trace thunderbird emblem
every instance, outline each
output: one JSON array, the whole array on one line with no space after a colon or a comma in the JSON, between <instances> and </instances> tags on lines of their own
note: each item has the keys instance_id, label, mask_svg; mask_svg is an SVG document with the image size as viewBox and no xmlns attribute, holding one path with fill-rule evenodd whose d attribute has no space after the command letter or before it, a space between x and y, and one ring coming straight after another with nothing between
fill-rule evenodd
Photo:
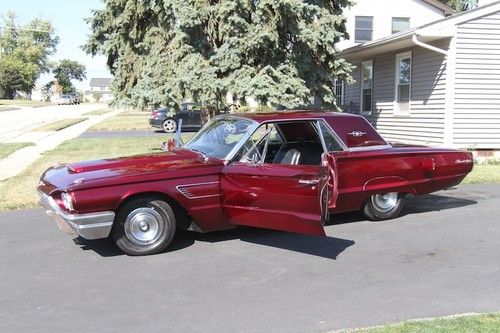
<instances>
[{"instance_id":1,"label":"thunderbird emblem","mask_svg":"<svg viewBox=\"0 0 500 333\"><path fill-rule=\"evenodd\" d=\"M366 134L366 132L358 131L354 131L350 133L348 133L348 134L355 137L360 137Z\"/></svg>"}]
</instances>

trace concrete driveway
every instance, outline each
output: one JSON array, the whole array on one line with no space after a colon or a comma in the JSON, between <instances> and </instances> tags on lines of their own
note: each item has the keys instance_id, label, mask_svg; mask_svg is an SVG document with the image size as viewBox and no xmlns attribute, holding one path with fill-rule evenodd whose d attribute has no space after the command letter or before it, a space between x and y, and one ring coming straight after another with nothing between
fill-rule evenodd
<instances>
[{"instance_id":1,"label":"concrete driveway","mask_svg":"<svg viewBox=\"0 0 500 333\"><path fill-rule=\"evenodd\" d=\"M14 138L24 132L35 128L45 123L49 123L58 120L69 118L80 117L83 113L102 108L106 108L106 104L88 103L84 103L79 105L55 105L35 108L29 107L22 107L18 110L6 111L0 112L0 143Z\"/></svg>"},{"instance_id":2,"label":"concrete driveway","mask_svg":"<svg viewBox=\"0 0 500 333\"><path fill-rule=\"evenodd\" d=\"M184 233L178 237L169 252L149 257L129 257L121 254L107 241L80 241L60 232L41 210L34 210L0 213L0 332L42 331L177 332L322 332L337 329L379 324L412 318L500 310L500 185L475 185L410 200L403 217L380 223L367 222L357 214L336 215L326 230L329 237L319 238L255 229L243 229L207 234Z\"/></svg>"}]
</instances>

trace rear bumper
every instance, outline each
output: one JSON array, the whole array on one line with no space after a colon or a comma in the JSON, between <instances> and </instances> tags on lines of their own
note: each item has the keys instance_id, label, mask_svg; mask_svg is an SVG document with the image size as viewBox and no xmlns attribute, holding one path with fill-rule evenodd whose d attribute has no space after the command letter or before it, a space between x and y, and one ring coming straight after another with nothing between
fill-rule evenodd
<instances>
[{"instance_id":1,"label":"rear bumper","mask_svg":"<svg viewBox=\"0 0 500 333\"><path fill-rule=\"evenodd\" d=\"M150 126L155 127L159 127L157 128L161 127L162 121L164 120L154 118L150 118L149 121Z\"/></svg>"},{"instance_id":2,"label":"rear bumper","mask_svg":"<svg viewBox=\"0 0 500 333\"><path fill-rule=\"evenodd\" d=\"M115 213L111 211L100 212L84 214L72 214L64 212L54 200L53 198L44 193L39 193L39 204L46 209L47 215L54 219L60 229L65 232L75 234L89 240L105 238L109 236L114 221Z\"/></svg>"}]
</instances>

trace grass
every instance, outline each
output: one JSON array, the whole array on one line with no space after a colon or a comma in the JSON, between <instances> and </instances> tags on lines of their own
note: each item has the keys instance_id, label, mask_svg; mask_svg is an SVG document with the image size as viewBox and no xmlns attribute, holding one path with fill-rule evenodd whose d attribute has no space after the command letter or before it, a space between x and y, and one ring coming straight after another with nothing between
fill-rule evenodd
<instances>
[{"instance_id":1,"label":"grass","mask_svg":"<svg viewBox=\"0 0 500 333\"><path fill-rule=\"evenodd\" d=\"M116 131L139 130L145 130L151 128L148 122L149 114L147 113L139 114L121 113L113 117L111 117L95 125L88 130L93 131Z\"/></svg>"},{"instance_id":2,"label":"grass","mask_svg":"<svg viewBox=\"0 0 500 333\"><path fill-rule=\"evenodd\" d=\"M97 116L106 114L112 111L111 109L101 109L93 111L87 112L83 115L90 116Z\"/></svg>"},{"instance_id":3,"label":"grass","mask_svg":"<svg viewBox=\"0 0 500 333\"><path fill-rule=\"evenodd\" d=\"M21 108L10 106L0 106L0 112L5 111L19 110Z\"/></svg>"},{"instance_id":4,"label":"grass","mask_svg":"<svg viewBox=\"0 0 500 333\"><path fill-rule=\"evenodd\" d=\"M0 99L0 105L17 105L22 106L37 107L54 105L54 103L41 101L17 99L12 100Z\"/></svg>"},{"instance_id":5,"label":"grass","mask_svg":"<svg viewBox=\"0 0 500 333\"><path fill-rule=\"evenodd\" d=\"M463 184L470 184L493 183L500 183L500 165L490 164L475 164L473 169L471 173L464 179Z\"/></svg>"},{"instance_id":6,"label":"grass","mask_svg":"<svg viewBox=\"0 0 500 333\"><path fill-rule=\"evenodd\" d=\"M18 150L25 147L34 145L33 143L29 142L22 142L18 143L0 143L0 159L2 159L8 156Z\"/></svg>"},{"instance_id":7,"label":"grass","mask_svg":"<svg viewBox=\"0 0 500 333\"><path fill-rule=\"evenodd\" d=\"M475 314L455 316L425 320L417 320L371 328L346 331L341 332L372 333L453 333L458 332L491 333L500 332L500 313L491 313L489 314Z\"/></svg>"},{"instance_id":8,"label":"grass","mask_svg":"<svg viewBox=\"0 0 500 333\"><path fill-rule=\"evenodd\" d=\"M0 183L0 210L6 210L24 208L32 208L37 206L37 195L35 189L42 173L49 167L58 164L79 161L130 155L143 154L153 152L158 152L165 137L151 138L134 138L119 138L105 139L93 138L91 139L79 138L71 140L65 142L55 149L42 155L38 160L21 173Z\"/></svg>"},{"instance_id":9,"label":"grass","mask_svg":"<svg viewBox=\"0 0 500 333\"><path fill-rule=\"evenodd\" d=\"M68 118L70 119L65 119L43 125L33 130L36 131L59 131L73 125L88 119L89 118Z\"/></svg>"}]
</instances>

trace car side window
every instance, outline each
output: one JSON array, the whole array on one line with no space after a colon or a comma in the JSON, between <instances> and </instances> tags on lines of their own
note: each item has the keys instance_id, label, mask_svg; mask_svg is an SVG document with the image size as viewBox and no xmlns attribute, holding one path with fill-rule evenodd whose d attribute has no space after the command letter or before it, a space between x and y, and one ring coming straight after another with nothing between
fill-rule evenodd
<instances>
[{"instance_id":1,"label":"car side window","mask_svg":"<svg viewBox=\"0 0 500 333\"><path fill-rule=\"evenodd\" d=\"M236 159L242 162L254 162L271 163L277 150L283 144L283 140L277 130L274 124L264 124L257 129L243 146Z\"/></svg>"},{"instance_id":2,"label":"car side window","mask_svg":"<svg viewBox=\"0 0 500 333\"><path fill-rule=\"evenodd\" d=\"M339 142L331 132L331 130L327 127L323 121L319 121L320 127L320 129L324 139L327 151L342 151L343 149Z\"/></svg>"}]
</instances>

